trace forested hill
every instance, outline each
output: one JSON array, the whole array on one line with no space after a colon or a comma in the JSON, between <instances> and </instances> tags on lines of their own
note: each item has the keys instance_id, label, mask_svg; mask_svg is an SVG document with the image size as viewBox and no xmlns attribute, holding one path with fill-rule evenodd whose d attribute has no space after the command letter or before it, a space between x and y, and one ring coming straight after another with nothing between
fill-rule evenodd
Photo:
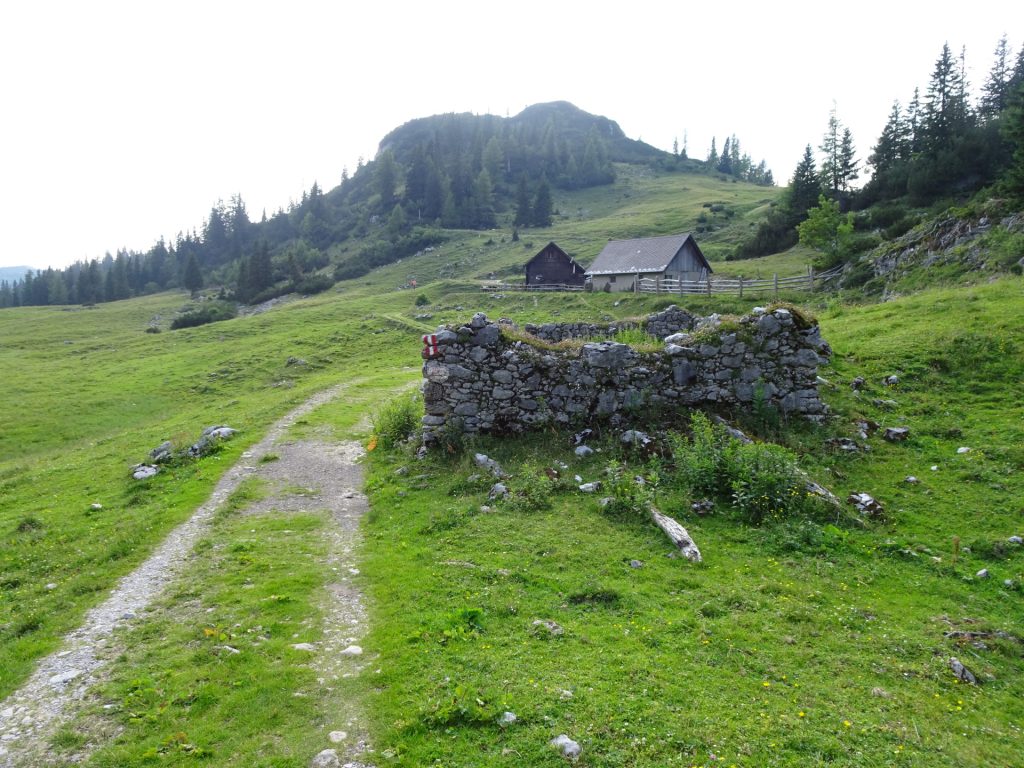
<instances>
[{"instance_id":1,"label":"forested hill","mask_svg":"<svg viewBox=\"0 0 1024 768\"><path fill-rule=\"evenodd\" d=\"M254 221L239 195L213 206L201 228L178 234L173 243L161 239L146 252L122 251L60 270L46 269L17 282L0 281L0 306L108 302L175 287L223 286L227 297L250 303L294 290L310 293L325 289L337 280L353 278L448 238L446 230L549 226L555 213L552 189L574 190L614 183L618 162L697 172L721 169L682 154L665 152L626 136L614 120L586 112L565 101L533 105L512 117L450 113L413 120L386 135L374 160L360 164L351 176L344 171L340 184L327 192L317 183L295 203ZM761 170L744 155L742 169ZM735 174L736 179L755 180L744 172ZM759 183L773 184L769 175Z\"/></svg>"}]
</instances>

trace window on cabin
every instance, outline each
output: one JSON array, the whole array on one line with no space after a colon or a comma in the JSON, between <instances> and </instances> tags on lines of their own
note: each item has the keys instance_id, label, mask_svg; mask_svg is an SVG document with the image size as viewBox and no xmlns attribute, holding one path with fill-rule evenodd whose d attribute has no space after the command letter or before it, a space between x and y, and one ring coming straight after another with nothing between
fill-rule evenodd
<instances>
[{"instance_id":1,"label":"window on cabin","mask_svg":"<svg viewBox=\"0 0 1024 768\"><path fill-rule=\"evenodd\" d=\"M610 275L609 278L609 283L615 283L616 281L616 275Z\"/></svg>"}]
</instances>

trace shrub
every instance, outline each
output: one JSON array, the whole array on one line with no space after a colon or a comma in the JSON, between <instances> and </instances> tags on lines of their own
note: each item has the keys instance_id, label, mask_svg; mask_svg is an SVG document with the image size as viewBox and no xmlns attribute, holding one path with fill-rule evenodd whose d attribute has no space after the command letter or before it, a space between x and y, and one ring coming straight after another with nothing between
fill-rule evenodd
<instances>
[{"instance_id":1,"label":"shrub","mask_svg":"<svg viewBox=\"0 0 1024 768\"><path fill-rule=\"evenodd\" d=\"M418 394L413 396L403 395L383 404L371 417L373 432L377 439L377 445L385 449L392 449L410 437L418 428L422 406L421 399Z\"/></svg>"},{"instance_id":2,"label":"shrub","mask_svg":"<svg viewBox=\"0 0 1024 768\"><path fill-rule=\"evenodd\" d=\"M415 306L419 307L427 305L431 302L425 294L421 293L416 297L415 302Z\"/></svg>"},{"instance_id":3,"label":"shrub","mask_svg":"<svg viewBox=\"0 0 1024 768\"><path fill-rule=\"evenodd\" d=\"M690 439L679 435L672 435L670 439L675 458L676 476L680 483L696 495L715 495L724 493L727 487L723 482L722 468L724 452L729 440L723 431L712 424L706 414L698 411L692 414L690 424Z\"/></svg>"},{"instance_id":4,"label":"shrub","mask_svg":"<svg viewBox=\"0 0 1024 768\"><path fill-rule=\"evenodd\" d=\"M805 484L790 453L780 446L759 443L745 444L735 443L727 453L727 472L733 505L747 522L757 525L767 520L779 520L801 509L806 495Z\"/></svg>"},{"instance_id":5,"label":"shrub","mask_svg":"<svg viewBox=\"0 0 1024 768\"><path fill-rule=\"evenodd\" d=\"M326 291L334 285L334 280L331 276L323 274L315 274L303 278L294 284L292 287L295 292L302 294L311 295Z\"/></svg>"},{"instance_id":6,"label":"shrub","mask_svg":"<svg viewBox=\"0 0 1024 768\"><path fill-rule=\"evenodd\" d=\"M238 312L234 303L223 301L215 301L187 312L174 319L170 326L171 330L193 327L234 318Z\"/></svg>"},{"instance_id":7,"label":"shrub","mask_svg":"<svg viewBox=\"0 0 1024 768\"><path fill-rule=\"evenodd\" d=\"M604 507L606 514L632 516L636 515L647 516L654 499L654 489L658 481L657 472L650 472L648 477L638 477L622 464L611 461L605 471L610 500Z\"/></svg>"}]
</instances>

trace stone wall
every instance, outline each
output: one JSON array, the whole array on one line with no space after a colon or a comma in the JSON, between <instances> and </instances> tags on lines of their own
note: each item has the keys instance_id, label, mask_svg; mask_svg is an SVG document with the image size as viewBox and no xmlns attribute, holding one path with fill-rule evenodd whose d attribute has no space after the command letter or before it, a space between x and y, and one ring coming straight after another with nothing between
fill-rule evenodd
<instances>
[{"instance_id":1,"label":"stone wall","mask_svg":"<svg viewBox=\"0 0 1024 768\"><path fill-rule=\"evenodd\" d=\"M588 342L565 349L552 348L550 343L517 340L479 313L466 326L440 328L437 334L438 354L424 363L424 439L429 444L446 425L468 433L521 431L546 424L577 424L601 417L616 423L635 410L647 406L696 407L745 407L758 398L788 414L819 420L828 412L817 391L817 366L827 362L831 351L818 329L787 309L759 310L736 321L723 322L716 316L699 319L674 306L643 321L646 329L665 341L658 352L639 352L627 345L609 341ZM551 339L569 338L567 328L585 337L597 336L587 324L561 324L543 332Z\"/></svg>"},{"instance_id":2,"label":"stone wall","mask_svg":"<svg viewBox=\"0 0 1024 768\"><path fill-rule=\"evenodd\" d=\"M692 330L700 319L685 310L673 305L660 312L655 313L640 321L634 320L622 320L602 324L582 323L568 323L526 324L523 329L528 333L543 341L555 343L570 339L588 339L613 338L619 331L641 327L644 331L655 338L662 339L681 330Z\"/></svg>"}]
</instances>

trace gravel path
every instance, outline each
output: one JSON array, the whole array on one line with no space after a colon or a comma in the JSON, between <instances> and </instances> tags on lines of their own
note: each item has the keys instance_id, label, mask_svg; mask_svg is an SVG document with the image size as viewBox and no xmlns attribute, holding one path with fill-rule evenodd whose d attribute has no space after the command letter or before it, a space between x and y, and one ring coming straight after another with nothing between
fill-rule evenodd
<instances>
[{"instance_id":1,"label":"gravel path","mask_svg":"<svg viewBox=\"0 0 1024 768\"><path fill-rule=\"evenodd\" d=\"M325 686L340 677L358 673L365 662L361 654L345 653L365 633L365 613L359 593L350 580L357 572L352 561L358 544L358 520L366 508L366 498L361 494L362 474L357 462L363 451L357 443L325 443L309 440L285 442L285 432L300 418L338 396L346 386L340 385L314 395L272 426L265 437L223 475L208 500L184 523L173 530L142 566L122 579L107 600L87 613L83 625L68 635L60 649L43 659L27 682L0 704L0 768L25 768L49 763L46 746L60 725L75 713L92 685L104 677L104 662L120 653L113 630L138 616L173 579L180 576L196 541L205 533L216 509L233 493L244 479L256 475L271 482L271 493L252 507L253 512L262 509L328 509L337 524L330 529L328 565L337 577L325 600L326 634L315 661ZM367 745L355 709L335 714L344 720L332 735L340 759L354 761ZM281 458L261 465L259 458L272 450ZM310 490L301 496L294 489L299 486ZM347 762L349 768L360 768L358 762Z\"/></svg>"}]
</instances>

